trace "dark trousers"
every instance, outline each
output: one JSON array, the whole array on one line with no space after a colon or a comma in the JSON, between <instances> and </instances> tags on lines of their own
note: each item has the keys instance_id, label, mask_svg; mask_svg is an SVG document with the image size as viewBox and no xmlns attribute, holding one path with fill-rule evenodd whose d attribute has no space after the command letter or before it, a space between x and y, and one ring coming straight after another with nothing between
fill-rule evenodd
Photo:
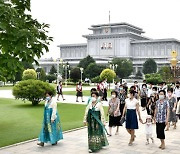
<instances>
[{"instance_id":1,"label":"dark trousers","mask_svg":"<svg viewBox=\"0 0 180 154\"><path fill-rule=\"evenodd\" d=\"M149 106L150 105L146 106L146 110L148 115L150 115L150 111ZM150 98L148 96L147 101L147 105L148 103Z\"/></svg>"}]
</instances>

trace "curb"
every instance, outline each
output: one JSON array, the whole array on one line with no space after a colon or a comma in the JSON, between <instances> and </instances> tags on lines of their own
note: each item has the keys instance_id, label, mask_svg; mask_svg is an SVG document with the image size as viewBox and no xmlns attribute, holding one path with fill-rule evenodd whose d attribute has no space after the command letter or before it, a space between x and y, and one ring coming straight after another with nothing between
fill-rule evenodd
<instances>
[{"instance_id":1,"label":"curb","mask_svg":"<svg viewBox=\"0 0 180 154\"><path fill-rule=\"evenodd\" d=\"M24 144L36 141L38 140L38 138L34 138L36 139L33 139L21 142L10 145L6 146L0 148L0 150L6 149L12 147L13 147ZM65 131L63 131L63 134L69 133L75 131L80 130L88 127L86 126L82 126L84 127L80 127L78 128L72 129Z\"/></svg>"}]
</instances>

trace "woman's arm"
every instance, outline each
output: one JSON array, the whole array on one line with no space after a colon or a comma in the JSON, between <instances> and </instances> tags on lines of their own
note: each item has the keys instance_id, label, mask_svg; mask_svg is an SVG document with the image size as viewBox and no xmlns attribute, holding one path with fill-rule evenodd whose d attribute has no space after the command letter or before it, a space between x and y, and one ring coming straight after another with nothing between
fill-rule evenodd
<instances>
[{"instance_id":1,"label":"woman's arm","mask_svg":"<svg viewBox=\"0 0 180 154\"><path fill-rule=\"evenodd\" d=\"M104 111L103 107L101 103L99 103L99 108L101 115L101 120L104 125L106 124L105 118Z\"/></svg>"},{"instance_id":2,"label":"woman's arm","mask_svg":"<svg viewBox=\"0 0 180 154\"><path fill-rule=\"evenodd\" d=\"M126 116L125 115L127 109L127 105L125 104L123 111L122 118Z\"/></svg>"},{"instance_id":3,"label":"woman's arm","mask_svg":"<svg viewBox=\"0 0 180 154\"><path fill-rule=\"evenodd\" d=\"M141 118L139 107L139 103L137 101L136 107L137 113L138 111L139 120L142 124L143 122Z\"/></svg>"},{"instance_id":4,"label":"woman's arm","mask_svg":"<svg viewBox=\"0 0 180 154\"><path fill-rule=\"evenodd\" d=\"M86 107L84 116L83 120L85 126L87 123L87 117L90 106L90 104Z\"/></svg>"},{"instance_id":5,"label":"woman's arm","mask_svg":"<svg viewBox=\"0 0 180 154\"><path fill-rule=\"evenodd\" d=\"M52 109L51 122L55 122L53 121L58 117L56 116L57 110L57 102L55 101L53 101L52 105Z\"/></svg>"}]
</instances>

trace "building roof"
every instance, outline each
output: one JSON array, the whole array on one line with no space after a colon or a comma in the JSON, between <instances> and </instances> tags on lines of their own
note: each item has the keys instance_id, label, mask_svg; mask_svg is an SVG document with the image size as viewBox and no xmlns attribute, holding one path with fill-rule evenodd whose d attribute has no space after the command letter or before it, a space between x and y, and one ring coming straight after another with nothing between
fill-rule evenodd
<instances>
[{"instance_id":1,"label":"building roof","mask_svg":"<svg viewBox=\"0 0 180 154\"><path fill-rule=\"evenodd\" d=\"M143 29L139 27L135 26L125 22L120 22L122 23L115 23L101 24L96 25L92 25L90 26L94 28L101 27L107 27L112 26L110 27L117 26L122 26L122 25L131 27L139 30L142 31Z\"/></svg>"},{"instance_id":2,"label":"building roof","mask_svg":"<svg viewBox=\"0 0 180 154\"><path fill-rule=\"evenodd\" d=\"M130 42L133 44L148 43L152 43L165 42L175 42L180 43L180 41L176 39L172 38L168 38L166 39L157 39L143 40L138 40Z\"/></svg>"},{"instance_id":3,"label":"building roof","mask_svg":"<svg viewBox=\"0 0 180 154\"><path fill-rule=\"evenodd\" d=\"M60 47L80 47L83 46L81 47L87 46L87 43L78 43L76 44L62 44L57 46Z\"/></svg>"}]
</instances>

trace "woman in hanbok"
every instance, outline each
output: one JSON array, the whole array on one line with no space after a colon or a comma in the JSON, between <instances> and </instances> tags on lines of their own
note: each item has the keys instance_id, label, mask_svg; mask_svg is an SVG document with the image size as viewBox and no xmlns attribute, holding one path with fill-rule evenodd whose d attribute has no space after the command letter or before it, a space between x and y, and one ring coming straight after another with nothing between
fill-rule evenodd
<instances>
[{"instance_id":1,"label":"woman in hanbok","mask_svg":"<svg viewBox=\"0 0 180 154\"><path fill-rule=\"evenodd\" d=\"M57 111L57 104L56 100L51 97L53 96L52 92L46 92L46 99L44 111L44 117L42 127L38 140L41 141L36 145L43 146L45 145L43 144L48 142L53 145L56 145L59 140L63 139L62 129L61 126L60 119L59 115Z\"/></svg>"},{"instance_id":2,"label":"woman in hanbok","mask_svg":"<svg viewBox=\"0 0 180 154\"><path fill-rule=\"evenodd\" d=\"M96 100L98 100L98 92L92 92L91 95L91 101L86 108L84 118L84 124L88 126L88 140L89 152L95 152L101 149L102 149L103 146L107 146L108 144L108 142L105 134L105 130L106 130L104 126L105 126L105 119L103 107L101 102Z\"/></svg>"}]
</instances>

